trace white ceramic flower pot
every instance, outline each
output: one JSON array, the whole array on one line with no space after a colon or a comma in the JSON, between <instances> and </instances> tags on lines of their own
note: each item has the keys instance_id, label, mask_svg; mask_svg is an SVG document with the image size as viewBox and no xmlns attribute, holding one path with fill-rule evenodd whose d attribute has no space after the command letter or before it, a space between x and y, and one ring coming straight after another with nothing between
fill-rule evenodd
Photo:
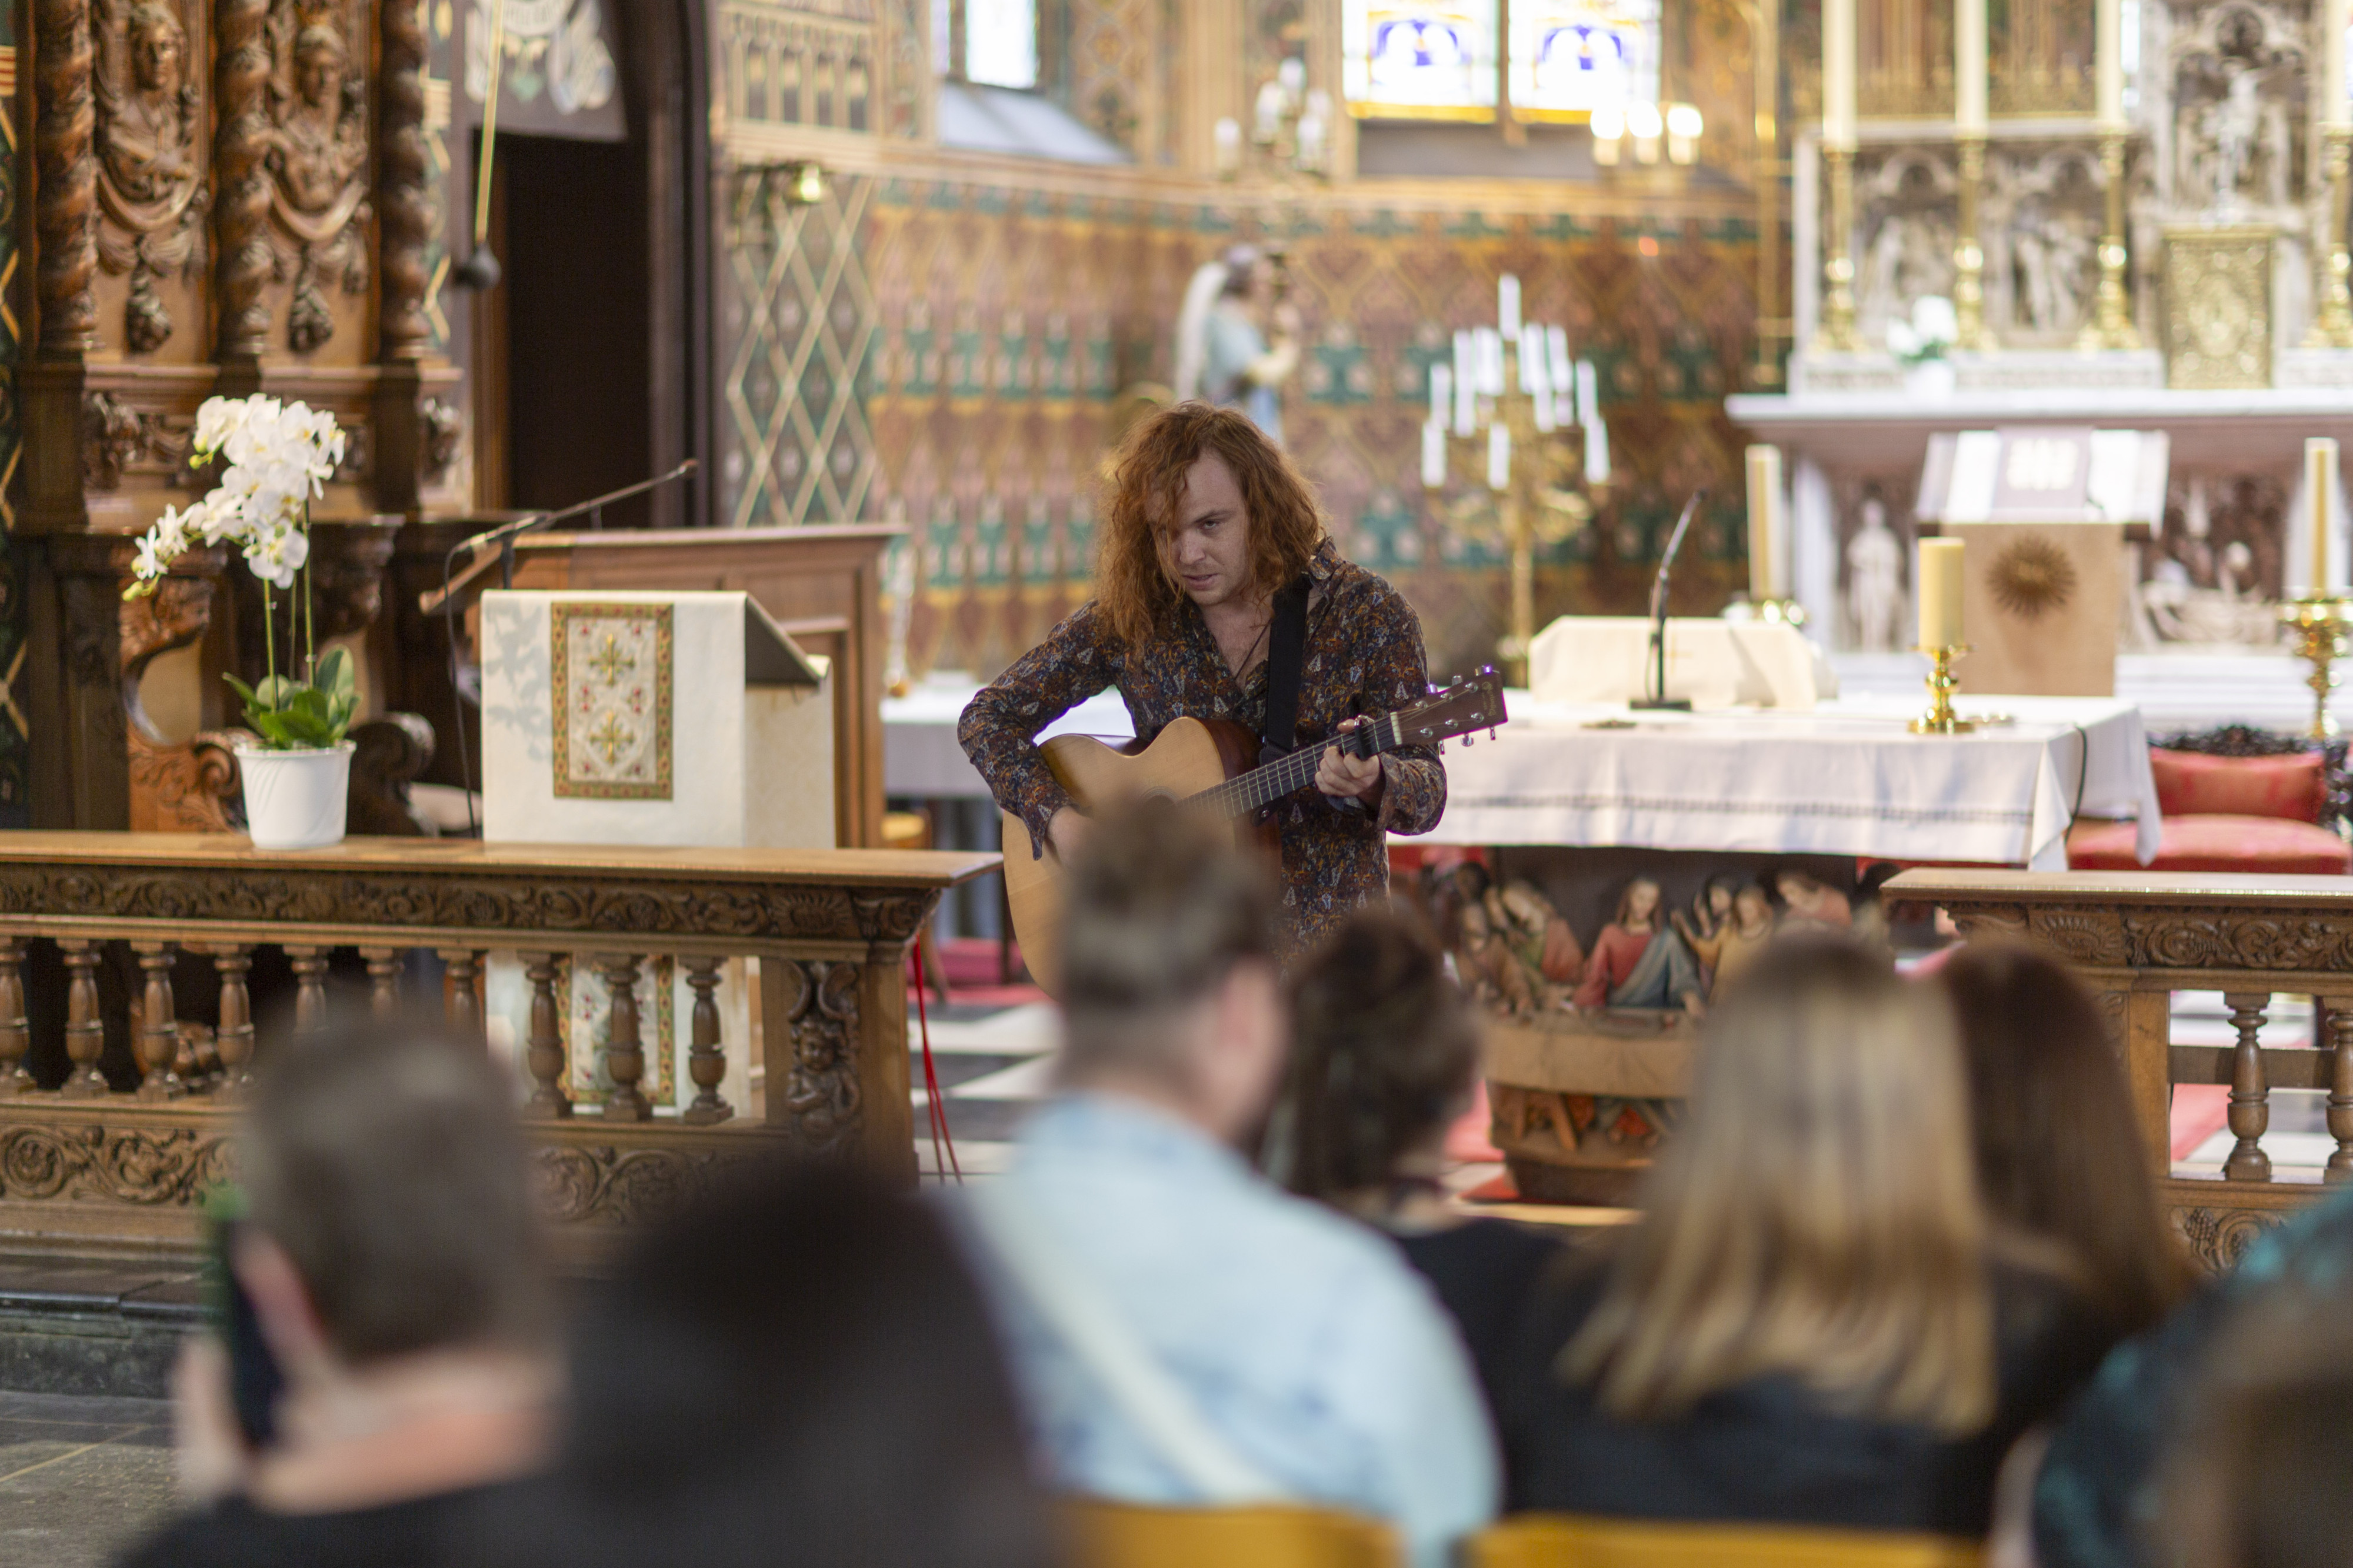
<instances>
[{"instance_id":1,"label":"white ceramic flower pot","mask_svg":"<svg viewBox=\"0 0 2353 1568\"><path fill-rule=\"evenodd\" d=\"M256 848L297 849L321 847L340 842L345 836L348 778L353 743L346 741L329 748L288 750L240 746L237 750L249 835Z\"/></svg>"},{"instance_id":2,"label":"white ceramic flower pot","mask_svg":"<svg viewBox=\"0 0 2353 1568\"><path fill-rule=\"evenodd\" d=\"M1905 376L1906 390L1916 395L1934 397L1950 397L1957 389L1957 367L1948 360L1934 359L1921 362L1907 368Z\"/></svg>"}]
</instances>

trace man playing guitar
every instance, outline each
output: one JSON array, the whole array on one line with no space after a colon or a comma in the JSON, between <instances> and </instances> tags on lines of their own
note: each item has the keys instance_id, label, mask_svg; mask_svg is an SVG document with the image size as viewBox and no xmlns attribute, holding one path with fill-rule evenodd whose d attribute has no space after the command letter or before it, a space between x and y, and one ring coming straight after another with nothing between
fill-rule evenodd
<instances>
[{"instance_id":1,"label":"man playing guitar","mask_svg":"<svg viewBox=\"0 0 2353 1568\"><path fill-rule=\"evenodd\" d=\"M1285 752L1421 701L1429 692L1419 617L1383 579L1339 557L1309 485L1282 454L1240 412L1186 401L1139 424L1118 458L1100 549L1094 596L974 699L961 718L958 739L1004 810L1026 823L1033 845L1068 858L1087 824L1033 743L1039 731L1079 702L1115 684L1145 743L1179 715L1237 721ZM1427 833L1438 821L1446 800L1444 768L1433 746L1407 746L1365 759L1325 748L1309 791L1297 791L1271 808L1280 837L1287 961L1352 910L1387 895L1387 833ZM1299 637L1294 732L1267 736L1271 658L1283 642L1286 605L1292 635ZM1304 595L1303 635L1295 605Z\"/></svg>"}]
</instances>

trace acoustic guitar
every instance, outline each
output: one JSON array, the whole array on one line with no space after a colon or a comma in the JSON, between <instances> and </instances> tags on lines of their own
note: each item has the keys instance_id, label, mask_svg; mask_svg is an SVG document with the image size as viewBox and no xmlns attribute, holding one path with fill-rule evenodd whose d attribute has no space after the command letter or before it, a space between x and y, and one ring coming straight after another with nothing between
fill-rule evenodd
<instances>
[{"instance_id":1,"label":"acoustic guitar","mask_svg":"<svg viewBox=\"0 0 2353 1568\"><path fill-rule=\"evenodd\" d=\"M1179 717L1139 752L1081 734L1053 737L1039 747L1050 768L1080 811L1092 813L1117 801L1149 795L1171 796L1234 823L1238 842L1248 837L1251 815L1311 784L1324 751L1335 747L1365 760L1401 747L1429 745L1481 730L1493 731L1507 720L1502 681L1489 668L1403 710L1369 720L1353 731L1299 749L1261 765L1260 737L1230 721ZM1004 814L1004 874L1014 931L1031 977L1050 995L1060 996L1060 935L1063 914L1063 866L1052 849L1033 857L1031 837L1019 816Z\"/></svg>"}]
</instances>

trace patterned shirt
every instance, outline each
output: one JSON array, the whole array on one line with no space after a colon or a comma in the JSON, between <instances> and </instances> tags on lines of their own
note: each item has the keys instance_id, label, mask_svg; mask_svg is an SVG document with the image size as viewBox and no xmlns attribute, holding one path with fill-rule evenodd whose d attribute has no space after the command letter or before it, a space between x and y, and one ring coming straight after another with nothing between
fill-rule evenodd
<instances>
[{"instance_id":1,"label":"patterned shirt","mask_svg":"<svg viewBox=\"0 0 2353 1568\"><path fill-rule=\"evenodd\" d=\"M1114 636L1092 602L1080 608L969 703L959 724L959 741L1000 805L1022 819L1040 853L1054 813L1071 803L1033 743L1037 733L1079 702L1116 685L1143 744L1180 715L1232 721L1261 733L1265 717L1269 667L1264 660L1237 681L1195 604L1182 601L1170 627L1134 651ZM1283 886L1283 959L1303 952L1348 912L1387 895L1387 833L1419 834L1435 827L1445 805L1445 774L1434 747L1409 747L1388 752L1377 813L1303 788L1276 805ZM1327 540L1313 558L1295 745L1324 740L1348 717L1386 715L1422 700L1429 690L1419 621L1404 599L1381 578L1341 559Z\"/></svg>"}]
</instances>

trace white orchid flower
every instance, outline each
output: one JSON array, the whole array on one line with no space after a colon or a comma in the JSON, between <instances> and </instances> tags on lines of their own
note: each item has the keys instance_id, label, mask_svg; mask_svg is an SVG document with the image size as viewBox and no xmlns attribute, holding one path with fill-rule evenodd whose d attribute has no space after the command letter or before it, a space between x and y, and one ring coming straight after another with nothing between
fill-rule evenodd
<instances>
[{"instance_id":1,"label":"white orchid flower","mask_svg":"<svg viewBox=\"0 0 2353 1568\"><path fill-rule=\"evenodd\" d=\"M179 553L158 531L152 531L137 542L132 568L133 576L142 581L153 581L165 574L171 562Z\"/></svg>"},{"instance_id":2,"label":"white orchid flower","mask_svg":"<svg viewBox=\"0 0 2353 1568\"><path fill-rule=\"evenodd\" d=\"M1912 327L1924 342L1950 344L1957 338L1957 318L1955 307L1948 298L1932 295L1920 297L1915 301L1912 311Z\"/></svg>"},{"instance_id":3,"label":"white orchid flower","mask_svg":"<svg viewBox=\"0 0 2353 1568\"><path fill-rule=\"evenodd\" d=\"M1901 319L1889 321L1886 330L1886 342L1889 352L1897 358L1908 360L1919 355L1923 345L1921 336L1913 324Z\"/></svg>"},{"instance_id":4,"label":"white orchid flower","mask_svg":"<svg viewBox=\"0 0 2353 1568\"><path fill-rule=\"evenodd\" d=\"M253 574L282 589L291 588L297 573L307 560L309 543L306 531L291 525L260 533L248 545L244 554Z\"/></svg>"},{"instance_id":5,"label":"white orchid flower","mask_svg":"<svg viewBox=\"0 0 2353 1568\"><path fill-rule=\"evenodd\" d=\"M206 399L198 411L193 445L199 454L208 455L218 451L230 437L244 426L250 413L247 399L216 396Z\"/></svg>"}]
</instances>

